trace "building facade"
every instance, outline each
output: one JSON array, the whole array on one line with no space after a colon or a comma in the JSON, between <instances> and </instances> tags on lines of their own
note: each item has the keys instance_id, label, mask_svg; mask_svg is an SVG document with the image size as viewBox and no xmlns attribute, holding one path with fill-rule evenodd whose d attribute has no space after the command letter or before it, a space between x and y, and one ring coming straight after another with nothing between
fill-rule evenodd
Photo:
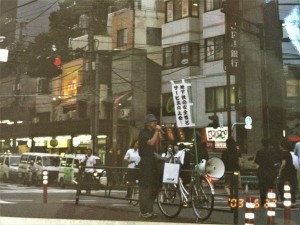
<instances>
[{"instance_id":1,"label":"building facade","mask_svg":"<svg viewBox=\"0 0 300 225\"><path fill-rule=\"evenodd\" d=\"M197 129L202 130L202 141L207 143L210 150L217 151L225 147L224 142L229 135L233 136L237 141L243 153L255 154L260 145L260 140L264 137L274 141L288 136L286 132L286 115L289 114L284 105L284 90L288 90L285 84L282 56L282 32L280 20L280 15L284 10L278 1L243 1L227 0L187 1L165 0L165 22L162 33L163 54L162 89L162 122L168 127L176 127L176 120L174 108L172 104L171 81L180 83L182 79L191 84L191 98L193 103L194 121ZM297 120L296 106L300 98L294 91L294 97L285 101L293 106L293 119ZM216 129L208 128L210 121L208 117L215 114L219 119L220 127ZM246 116L251 116L253 122L251 131L244 128ZM292 61L299 62L297 52ZM297 81L293 90L299 90ZM180 134L178 127L174 132ZM217 135L226 133L221 138Z\"/></svg>"},{"instance_id":2,"label":"building facade","mask_svg":"<svg viewBox=\"0 0 300 225\"><path fill-rule=\"evenodd\" d=\"M193 143L194 136L193 127L179 128L176 124L176 117L172 92L172 83L179 83L183 80L191 84L189 91L192 103L193 121L195 125L196 133L212 152L220 152L226 147L225 141L231 134L236 139L243 153L254 154L260 146L260 141L263 136L275 141L284 136L295 142L299 137L299 50L292 40L288 29L290 21L295 21L293 15L299 15L299 2L290 0L285 6L286 1L206 0L181 0L147 1L139 0L125 9L108 13L107 35L95 36L84 35L70 40L70 47L74 52L79 49L84 52L81 56L63 65L63 74L53 79L31 78L25 75L20 76L18 80L5 77L1 79L1 151L11 148L21 151L49 151L54 153L69 152L77 152L91 146L104 163L114 162L120 165L123 157L132 140L136 139L145 114L153 113L158 116L168 135L167 141ZM253 122L251 131L244 128L246 116L251 116ZM211 116L218 116L219 128L211 127ZM88 55L91 42L93 46L93 56ZM8 125L4 120L14 123Z\"/></svg>"}]
</instances>

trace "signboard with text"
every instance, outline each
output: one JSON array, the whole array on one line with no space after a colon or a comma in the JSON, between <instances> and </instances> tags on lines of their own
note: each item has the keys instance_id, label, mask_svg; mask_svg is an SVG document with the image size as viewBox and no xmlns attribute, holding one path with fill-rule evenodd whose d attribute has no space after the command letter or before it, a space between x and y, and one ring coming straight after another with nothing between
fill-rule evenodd
<instances>
[{"instance_id":1,"label":"signboard with text","mask_svg":"<svg viewBox=\"0 0 300 225\"><path fill-rule=\"evenodd\" d=\"M206 132L206 139L207 141L224 142L228 139L228 127L219 128L215 129L211 127L207 127L205 128Z\"/></svg>"},{"instance_id":2,"label":"signboard with text","mask_svg":"<svg viewBox=\"0 0 300 225\"><path fill-rule=\"evenodd\" d=\"M239 1L237 0L227 0L226 2L227 6L227 10L225 13L225 64L226 72L231 75L239 75L240 73L240 42L239 33L237 28L238 24L238 17Z\"/></svg>"},{"instance_id":3,"label":"signboard with text","mask_svg":"<svg viewBox=\"0 0 300 225\"><path fill-rule=\"evenodd\" d=\"M190 83L186 83L183 79L180 83L175 83L171 80L172 86L172 90L174 105L177 127L191 127L196 125L192 122L192 120L191 107L192 103L190 103L189 93L188 89L191 85Z\"/></svg>"}]
</instances>

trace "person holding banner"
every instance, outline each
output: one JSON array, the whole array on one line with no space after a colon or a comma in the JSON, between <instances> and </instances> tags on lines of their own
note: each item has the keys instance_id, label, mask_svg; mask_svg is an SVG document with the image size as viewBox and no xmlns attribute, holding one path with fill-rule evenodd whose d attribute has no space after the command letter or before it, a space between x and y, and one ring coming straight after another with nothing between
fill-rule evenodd
<instances>
[{"instance_id":1,"label":"person holding banner","mask_svg":"<svg viewBox=\"0 0 300 225\"><path fill-rule=\"evenodd\" d=\"M139 204L140 208L139 217L146 218L152 218L156 216L153 211L155 201L161 182L157 165L156 164L156 159L155 154L159 153L161 135L162 133L161 127L157 123L157 118L153 114L149 114L145 116L144 123L144 128L140 131L138 140L139 144L139 154L141 158L140 163L139 195Z\"/></svg>"}]
</instances>

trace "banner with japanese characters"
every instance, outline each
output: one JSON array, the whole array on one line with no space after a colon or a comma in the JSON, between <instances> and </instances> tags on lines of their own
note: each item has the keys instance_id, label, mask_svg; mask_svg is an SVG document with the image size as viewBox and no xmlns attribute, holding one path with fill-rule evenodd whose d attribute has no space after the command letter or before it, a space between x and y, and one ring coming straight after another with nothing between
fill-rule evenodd
<instances>
[{"instance_id":1,"label":"banner with japanese characters","mask_svg":"<svg viewBox=\"0 0 300 225\"><path fill-rule=\"evenodd\" d=\"M191 85L190 83L186 83L184 79L179 83L175 83L171 80L172 86L172 90L174 105L176 119L177 127L190 127L195 126L195 125L192 120L191 105L192 107L193 103L190 103L190 101L188 89Z\"/></svg>"}]
</instances>

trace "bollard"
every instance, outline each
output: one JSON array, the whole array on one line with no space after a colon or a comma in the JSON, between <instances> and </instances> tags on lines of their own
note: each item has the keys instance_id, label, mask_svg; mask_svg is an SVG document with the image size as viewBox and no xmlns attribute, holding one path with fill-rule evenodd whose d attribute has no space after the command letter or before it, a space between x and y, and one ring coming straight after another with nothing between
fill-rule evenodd
<instances>
[{"instance_id":1,"label":"bollard","mask_svg":"<svg viewBox=\"0 0 300 225\"><path fill-rule=\"evenodd\" d=\"M43 178L43 203L47 203L47 192L48 176L48 172L47 170L43 170L42 172Z\"/></svg>"},{"instance_id":2,"label":"bollard","mask_svg":"<svg viewBox=\"0 0 300 225\"><path fill-rule=\"evenodd\" d=\"M273 189L269 189L267 196L268 197L267 210L267 225L273 225L275 220L275 215L276 215L275 211L276 207L276 194L274 190Z\"/></svg>"},{"instance_id":3,"label":"bollard","mask_svg":"<svg viewBox=\"0 0 300 225\"><path fill-rule=\"evenodd\" d=\"M238 186L239 172L237 171L236 170L233 174L232 180L233 186L232 184L233 188L232 187L233 194L233 198L237 199L238 202L239 200ZM233 215L234 213L234 224L237 225L238 223L238 205L235 209L234 207Z\"/></svg>"},{"instance_id":4,"label":"bollard","mask_svg":"<svg viewBox=\"0 0 300 225\"><path fill-rule=\"evenodd\" d=\"M254 225L254 220L255 216L254 211L255 205L254 200L255 202L254 198L250 197L247 197L246 199L246 203L245 220L245 225Z\"/></svg>"},{"instance_id":5,"label":"bollard","mask_svg":"<svg viewBox=\"0 0 300 225\"><path fill-rule=\"evenodd\" d=\"M291 211L291 189L290 184L287 180L284 184L284 193L283 195L284 199L283 203L284 207L284 225L290 225Z\"/></svg>"}]
</instances>

